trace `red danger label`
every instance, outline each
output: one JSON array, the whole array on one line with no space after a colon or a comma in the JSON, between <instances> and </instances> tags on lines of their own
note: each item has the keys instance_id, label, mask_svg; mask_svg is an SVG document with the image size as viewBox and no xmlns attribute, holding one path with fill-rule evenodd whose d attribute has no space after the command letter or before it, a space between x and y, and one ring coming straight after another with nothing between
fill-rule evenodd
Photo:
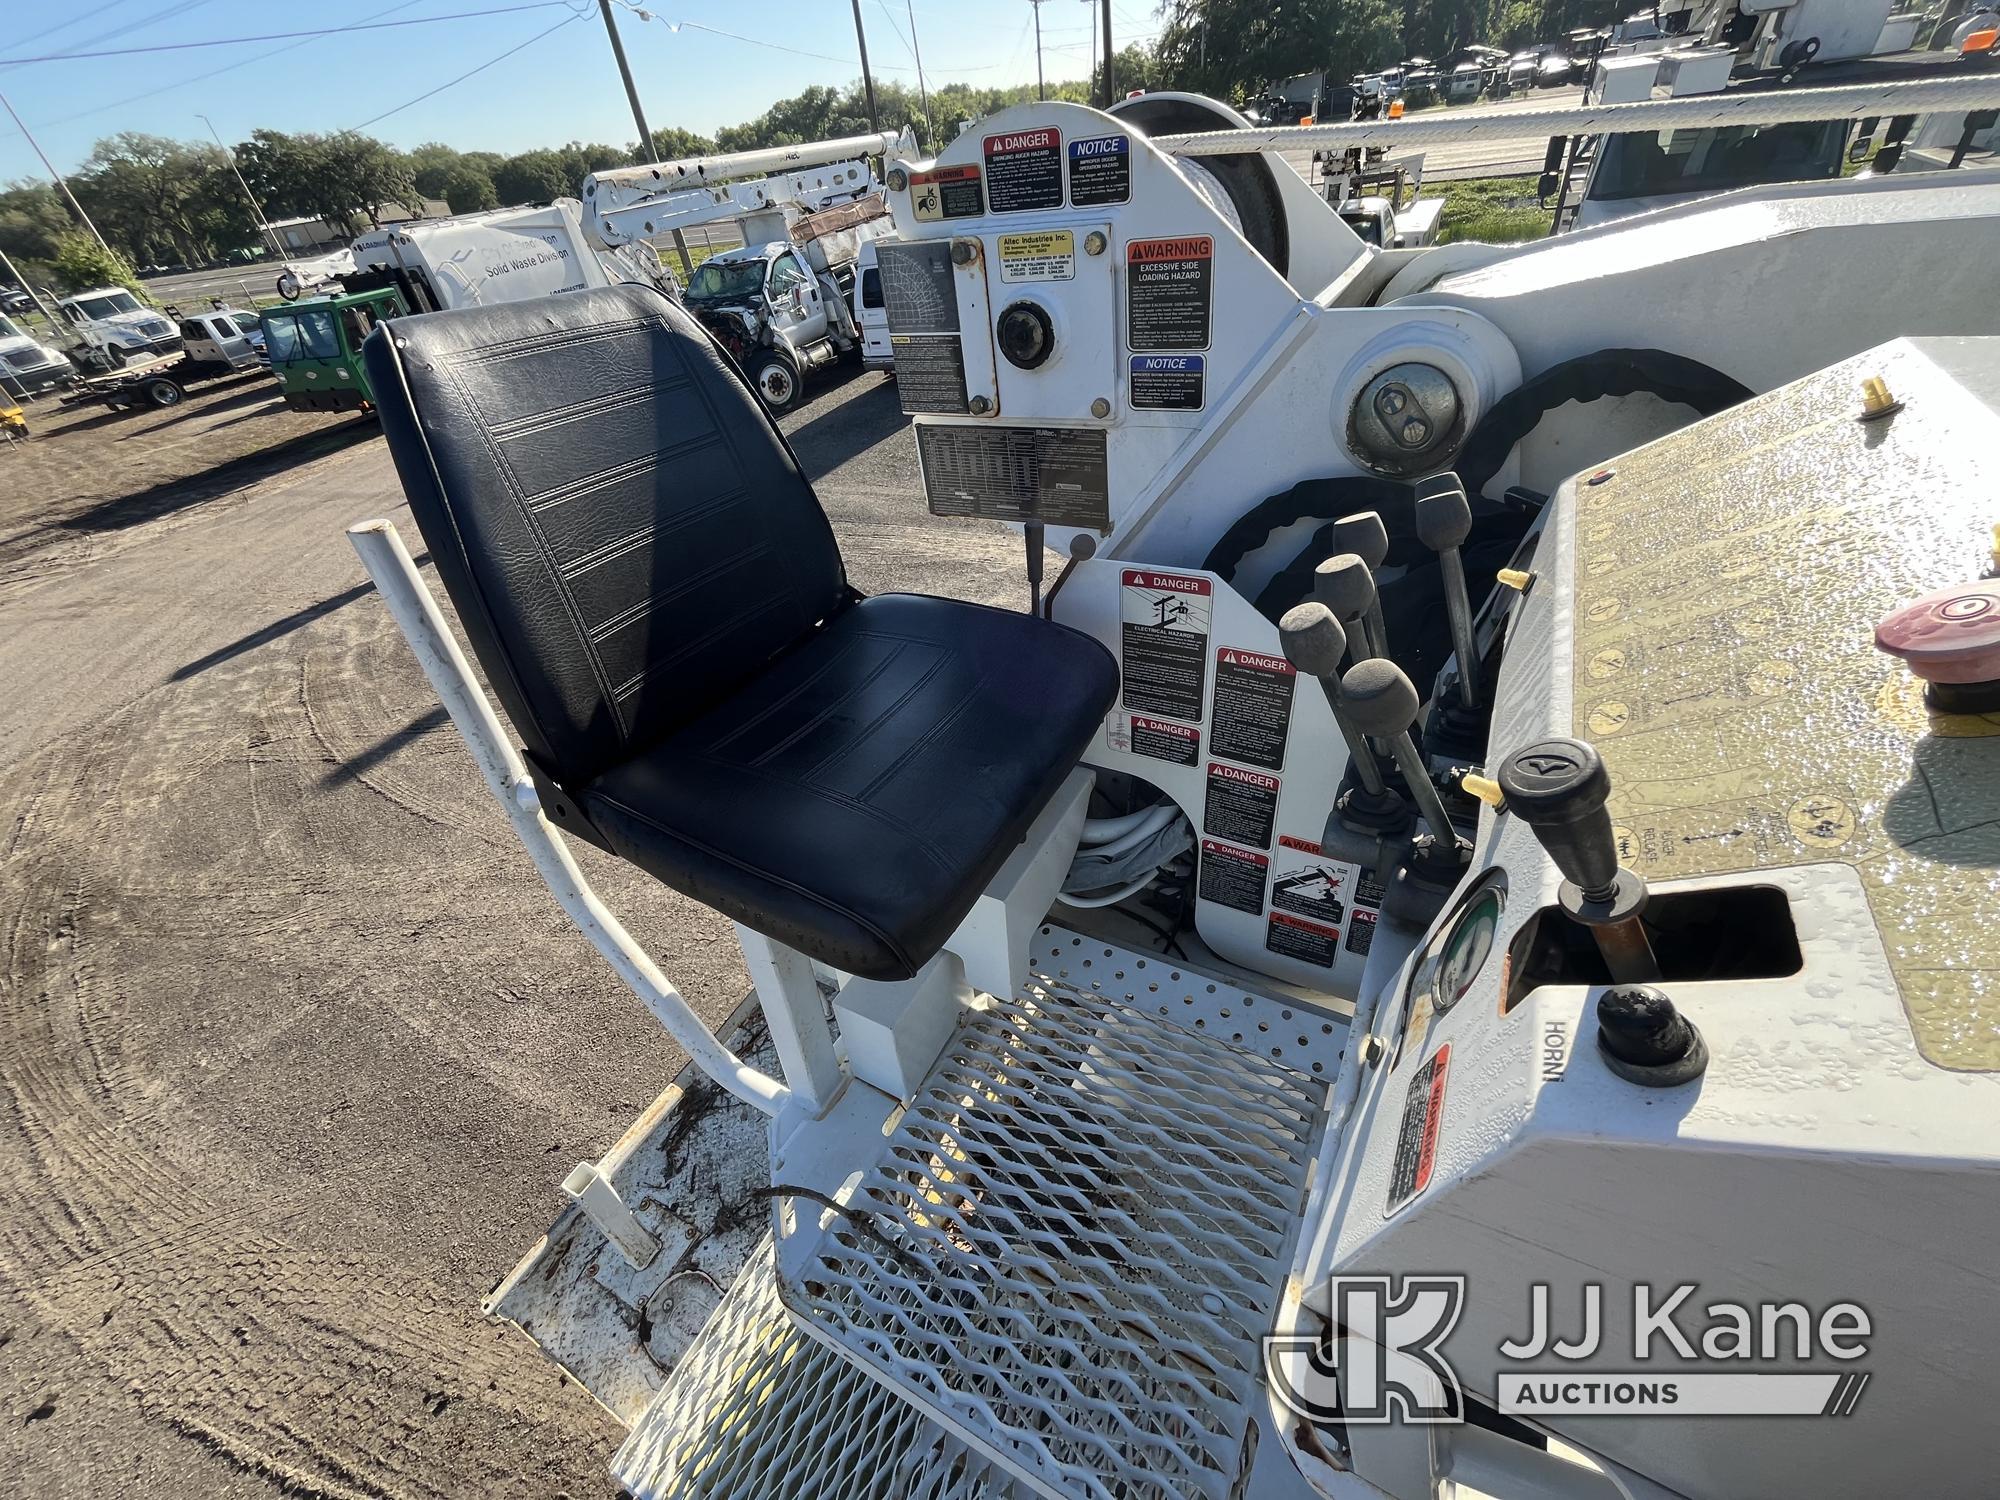
<instances>
[{"instance_id":1,"label":"red danger label","mask_svg":"<svg viewBox=\"0 0 2000 1500\"><path fill-rule=\"evenodd\" d=\"M1425 1063L1412 1080L1406 1099L1392 1165L1386 1215L1391 1215L1426 1189L1434 1174L1451 1046L1444 1044Z\"/></svg>"},{"instance_id":2,"label":"red danger label","mask_svg":"<svg viewBox=\"0 0 2000 1500\"><path fill-rule=\"evenodd\" d=\"M1047 149L1054 149L1060 142L1059 132L1053 128L984 137L984 152L989 156L1006 152Z\"/></svg>"},{"instance_id":3,"label":"red danger label","mask_svg":"<svg viewBox=\"0 0 2000 1500\"><path fill-rule=\"evenodd\" d=\"M1203 235L1129 241L1127 247L1128 264L1145 264L1169 261L1208 259L1213 257L1213 237Z\"/></svg>"},{"instance_id":4,"label":"red danger label","mask_svg":"<svg viewBox=\"0 0 2000 1500\"><path fill-rule=\"evenodd\" d=\"M1135 731L1155 732L1189 740L1198 739L1198 731L1195 727L1135 715L1132 720L1132 726Z\"/></svg>"},{"instance_id":5,"label":"red danger label","mask_svg":"<svg viewBox=\"0 0 2000 1500\"><path fill-rule=\"evenodd\" d=\"M1275 792L1280 788L1280 778L1217 763L1210 763L1209 776Z\"/></svg>"},{"instance_id":6,"label":"red danger label","mask_svg":"<svg viewBox=\"0 0 2000 1500\"><path fill-rule=\"evenodd\" d=\"M1128 587L1167 589L1191 594L1208 595L1212 592L1211 582L1206 579L1173 574L1155 573L1127 568L1123 573L1123 584Z\"/></svg>"},{"instance_id":7,"label":"red danger label","mask_svg":"<svg viewBox=\"0 0 2000 1500\"><path fill-rule=\"evenodd\" d=\"M1227 666L1244 666L1292 676L1296 670L1286 659L1233 649L1226 648L1219 655L1221 664Z\"/></svg>"}]
</instances>

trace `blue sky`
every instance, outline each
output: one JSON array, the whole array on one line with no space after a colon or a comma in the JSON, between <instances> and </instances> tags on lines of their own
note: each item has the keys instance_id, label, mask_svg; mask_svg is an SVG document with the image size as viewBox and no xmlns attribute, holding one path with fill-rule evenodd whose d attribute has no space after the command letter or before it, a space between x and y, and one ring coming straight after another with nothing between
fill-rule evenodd
<instances>
[{"instance_id":1,"label":"blue sky","mask_svg":"<svg viewBox=\"0 0 2000 1500\"><path fill-rule=\"evenodd\" d=\"M361 127L401 147L437 139L460 148L511 152L572 139L630 142L636 135L594 0L558 0L516 12L317 38L0 65L0 88L61 171L79 164L99 137L130 129L194 140L206 133L195 112L206 112L231 144L259 127L298 131ZM850 0L644 0L650 21L619 0L619 23L651 126L707 131L759 115L771 103L814 83L843 84L860 76ZM142 47L291 32L367 20L406 21L529 3L523 0L365 0L305 5L268 0L0 0L8 22L0 39L0 59ZM1035 79L1032 9L1027 0L863 0L862 17L877 78L917 81L908 39L913 12L926 80L1002 85ZM1090 0L1046 0L1042 16L1045 66L1050 79L1086 75L1095 5ZM26 141L0 111L0 182L42 173ZM1158 31L1151 0L1114 0L1114 37L1120 46ZM427 100L396 108L518 45L522 50Z\"/></svg>"}]
</instances>

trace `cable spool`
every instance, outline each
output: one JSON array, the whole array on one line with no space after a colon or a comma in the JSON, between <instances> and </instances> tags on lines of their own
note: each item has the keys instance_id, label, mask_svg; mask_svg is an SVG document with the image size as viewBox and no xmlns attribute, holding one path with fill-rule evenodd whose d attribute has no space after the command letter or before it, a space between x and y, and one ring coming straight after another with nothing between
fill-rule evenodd
<instances>
[{"instance_id":1,"label":"cable spool","mask_svg":"<svg viewBox=\"0 0 2000 1500\"><path fill-rule=\"evenodd\" d=\"M1224 216L1281 276L1289 275L1289 230L1276 179L1262 153L1254 152L1200 158L1174 158L1181 169L1215 204ZM1117 102L1109 112L1142 135L1163 135L1246 128L1248 123L1232 110L1200 96L1175 93L1153 93Z\"/></svg>"}]
</instances>

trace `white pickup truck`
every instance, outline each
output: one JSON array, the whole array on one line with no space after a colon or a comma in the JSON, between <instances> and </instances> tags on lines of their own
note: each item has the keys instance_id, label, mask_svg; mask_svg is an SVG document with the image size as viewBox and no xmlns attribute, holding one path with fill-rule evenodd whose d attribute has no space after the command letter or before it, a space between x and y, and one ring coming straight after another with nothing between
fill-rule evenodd
<instances>
[{"instance_id":1,"label":"white pickup truck","mask_svg":"<svg viewBox=\"0 0 2000 1500\"><path fill-rule=\"evenodd\" d=\"M1441 198L1418 199L1398 210L1385 196L1366 196L1345 199L1337 208L1338 216L1367 244L1384 249L1419 248L1435 244L1445 199Z\"/></svg>"}]
</instances>

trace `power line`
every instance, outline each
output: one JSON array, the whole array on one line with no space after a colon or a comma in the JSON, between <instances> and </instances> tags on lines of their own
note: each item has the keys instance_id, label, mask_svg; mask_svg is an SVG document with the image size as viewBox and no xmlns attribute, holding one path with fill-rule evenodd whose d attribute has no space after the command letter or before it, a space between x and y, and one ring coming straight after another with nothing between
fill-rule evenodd
<instances>
[{"instance_id":1,"label":"power line","mask_svg":"<svg viewBox=\"0 0 2000 1500\"><path fill-rule=\"evenodd\" d=\"M35 128L44 129L51 128L107 112L231 72L305 46L321 38L307 37L198 74L147 90L137 94L38 124ZM362 18L364 22L408 9L427 0L401 0L398 4L391 5Z\"/></svg>"},{"instance_id":2,"label":"power line","mask_svg":"<svg viewBox=\"0 0 2000 1500\"><path fill-rule=\"evenodd\" d=\"M16 58L0 58L0 66L145 54L272 41L279 41L396 28L553 8L570 8L566 0L527 0L528 3L403 20L359 23L291 32L83 52L64 53Z\"/></svg>"},{"instance_id":3,"label":"power line","mask_svg":"<svg viewBox=\"0 0 2000 1500\"><path fill-rule=\"evenodd\" d=\"M583 18L582 13L572 13L554 25L450 80L351 128L357 132L447 90L510 57L566 26Z\"/></svg>"},{"instance_id":4,"label":"power line","mask_svg":"<svg viewBox=\"0 0 2000 1500\"><path fill-rule=\"evenodd\" d=\"M99 5L92 9L58 22L54 25L18 39L18 43L23 45L40 39L53 33L82 23L118 6L129 3L131 0L107 0L107 3Z\"/></svg>"}]
</instances>

